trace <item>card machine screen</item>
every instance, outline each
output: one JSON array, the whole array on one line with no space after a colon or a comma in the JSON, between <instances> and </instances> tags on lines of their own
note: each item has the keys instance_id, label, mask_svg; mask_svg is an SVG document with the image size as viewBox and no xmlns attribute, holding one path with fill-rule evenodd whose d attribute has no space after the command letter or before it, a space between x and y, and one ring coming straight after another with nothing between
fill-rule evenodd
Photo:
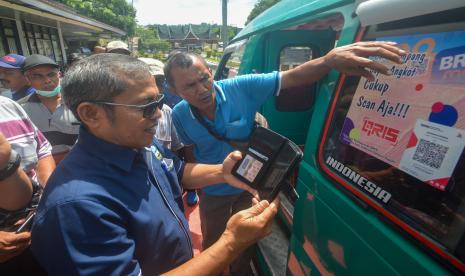
<instances>
[{"instance_id":1,"label":"card machine screen","mask_svg":"<svg viewBox=\"0 0 465 276\"><path fill-rule=\"evenodd\" d=\"M236 163L231 173L252 187L257 189L261 198L271 200L277 195L286 177L288 177L295 166L303 155L300 149L293 142L282 136L268 129L259 127L253 133L247 150L242 160Z\"/></svg>"}]
</instances>

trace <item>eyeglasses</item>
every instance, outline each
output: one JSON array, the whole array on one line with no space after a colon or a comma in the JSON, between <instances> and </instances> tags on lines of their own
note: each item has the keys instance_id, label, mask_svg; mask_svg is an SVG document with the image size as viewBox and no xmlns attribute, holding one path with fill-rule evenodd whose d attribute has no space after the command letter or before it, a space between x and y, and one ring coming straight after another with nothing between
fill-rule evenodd
<instances>
[{"instance_id":1,"label":"eyeglasses","mask_svg":"<svg viewBox=\"0 0 465 276\"><path fill-rule=\"evenodd\" d=\"M155 100L149 103L141 105L133 105L116 103L108 102L94 102L94 103L107 105L114 106L121 106L138 109L142 111L142 113L143 117L148 119L152 118L157 109L161 109L164 103L164 94L159 94L158 99Z\"/></svg>"}]
</instances>

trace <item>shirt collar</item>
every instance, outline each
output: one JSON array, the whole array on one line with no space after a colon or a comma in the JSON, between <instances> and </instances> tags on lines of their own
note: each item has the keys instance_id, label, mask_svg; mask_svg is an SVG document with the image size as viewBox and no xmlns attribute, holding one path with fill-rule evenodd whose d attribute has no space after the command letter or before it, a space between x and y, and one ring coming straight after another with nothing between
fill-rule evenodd
<instances>
[{"instance_id":1,"label":"shirt collar","mask_svg":"<svg viewBox=\"0 0 465 276\"><path fill-rule=\"evenodd\" d=\"M80 128L78 140L77 144L90 154L94 155L108 163L118 167L123 170L128 172L130 171L136 156L137 152L133 149L127 147L114 144L105 141L97 137L92 134L82 126Z\"/></svg>"},{"instance_id":2,"label":"shirt collar","mask_svg":"<svg viewBox=\"0 0 465 276\"><path fill-rule=\"evenodd\" d=\"M24 86L24 87L17 91L11 91L13 92L12 95L13 100L18 100L25 97L31 95L34 91L35 93L35 89L29 86Z\"/></svg>"},{"instance_id":3,"label":"shirt collar","mask_svg":"<svg viewBox=\"0 0 465 276\"><path fill-rule=\"evenodd\" d=\"M32 93L28 99L28 102L32 102L39 103L41 102L37 95L37 93L33 93L33 95Z\"/></svg>"},{"instance_id":4,"label":"shirt collar","mask_svg":"<svg viewBox=\"0 0 465 276\"><path fill-rule=\"evenodd\" d=\"M217 103L221 103L226 102L226 98L224 94L224 92L220 86L215 82L213 84L213 89L215 89L216 93L215 100L216 98Z\"/></svg>"}]
</instances>

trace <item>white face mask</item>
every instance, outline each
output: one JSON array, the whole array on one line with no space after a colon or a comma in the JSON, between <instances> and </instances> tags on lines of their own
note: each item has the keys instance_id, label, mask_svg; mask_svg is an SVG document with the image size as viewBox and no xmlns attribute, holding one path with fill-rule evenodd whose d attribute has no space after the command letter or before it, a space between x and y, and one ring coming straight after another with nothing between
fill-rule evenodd
<instances>
[{"instance_id":1,"label":"white face mask","mask_svg":"<svg viewBox=\"0 0 465 276\"><path fill-rule=\"evenodd\" d=\"M0 95L11 99L13 94L11 90L9 89L4 89L0 88Z\"/></svg>"},{"instance_id":2,"label":"white face mask","mask_svg":"<svg viewBox=\"0 0 465 276\"><path fill-rule=\"evenodd\" d=\"M61 85L58 85L56 88L51 91L48 91L36 90L36 93L42 96L47 97L53 97L57 95L61 92Z\"/></svg>"}]
</instances>

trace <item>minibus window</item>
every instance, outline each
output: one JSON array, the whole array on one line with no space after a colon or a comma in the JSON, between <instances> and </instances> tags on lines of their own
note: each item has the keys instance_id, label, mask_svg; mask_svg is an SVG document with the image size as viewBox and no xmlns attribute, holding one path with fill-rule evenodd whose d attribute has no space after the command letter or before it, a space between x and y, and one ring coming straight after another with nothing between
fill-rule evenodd
<instances>
[{"instance_id":1,"label":"minibus window","mask_svg":"<svg viewBox=\"0 0 465 276\"><path fill-rule=\"evenodd\" d=\"M463 111L465 107L465 21L448 24L412 28L404 27L395 29L375 31L377 26L370 27L363 40L395 41L407 52L400 65L380 59L376 60L388 66L391 75L375 74L375 81L357 77L343 78L335 99L336 103L330 114L327 133L324 137L320 152L320 162L332 178L382 213L390 217L395 216L394 222L402 229L411 229L416 237L432 249L444 251L450 258L465 262L465 115ZM422 20L428 25L427 16Z\"/></svg>"},{"instance_id":2,"label":"minibus window","mask_svg":"<svg viewBox=\"0 0 465 276\"><path fill-rule=\"evenodd\" d=\"M242 61L247 40L244 40L231 45L232 51L226 53L222 60L221 64L219 65L218 70L220 70L217 75L217 80L233 78L237 75Z\"/></svg>"},{"instance_id":3,"label":"minibus window","mask_svg":"<svg viewBox=\"0 0 465 276\"><path fill-rule=\"evenodd\" d=\"M308 86L289 89L284 93L280 93L280 96L276 97L276 108L278 111L287 112L303 111L307 110L313 106L314 98L308 96L316 94L311 90L315 90L315 85L311 85L309 88ZM307 46L289 46L282 49L280 53L279 64L279 71L286 71L294 68L312 59L314 50Z\"/></svg>"}]
</instances>

